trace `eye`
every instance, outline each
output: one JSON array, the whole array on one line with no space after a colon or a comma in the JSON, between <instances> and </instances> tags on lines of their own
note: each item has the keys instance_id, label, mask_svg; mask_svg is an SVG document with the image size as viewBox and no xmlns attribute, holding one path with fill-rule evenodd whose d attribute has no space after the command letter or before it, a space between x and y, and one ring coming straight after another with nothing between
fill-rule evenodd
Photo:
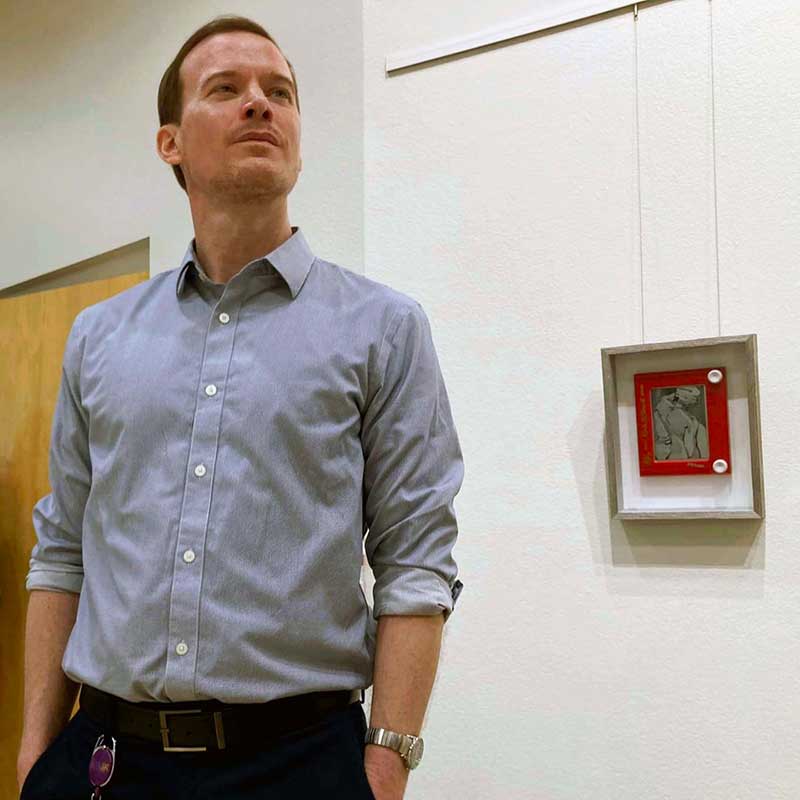
<instances>
[{"instance_id":1,"label":"eye","mask_svg":"<svg viewBox=\"0 0 800 800\"><path fill-rule=\"evenodd\" d=\"M216 87L215 91L218 89L229 89L233 91L233 87L230 85L221 85L217 87Z\"/></svg>"},{"instance_id":2,"label":"eye","mask_svg":"<svg viewBox=\"0 0 800 800\"><path fill-rule=\"evenodd\" d=\"M291 99L291 94L288 90L280 88L279 88L275 91L282 92L287 99Z\"/></svg>"}]
</instances>

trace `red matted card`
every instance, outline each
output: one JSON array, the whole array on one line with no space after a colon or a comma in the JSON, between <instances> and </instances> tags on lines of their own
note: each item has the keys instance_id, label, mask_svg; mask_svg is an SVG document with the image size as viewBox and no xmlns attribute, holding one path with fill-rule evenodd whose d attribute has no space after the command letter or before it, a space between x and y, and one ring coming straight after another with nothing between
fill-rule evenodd
<instances>
[{"instance_id":1,"label":"red matted card","mask_svg":"<svg viewBox=\"0 0 800 800\"><path fill-rule=\"evenodd\" d=\"M634 375L639 463L639 475L731 474L727 396L727 375L724 367L710 367L701 369L665 372L641 373Z\"/></svg>"}]
</instances>

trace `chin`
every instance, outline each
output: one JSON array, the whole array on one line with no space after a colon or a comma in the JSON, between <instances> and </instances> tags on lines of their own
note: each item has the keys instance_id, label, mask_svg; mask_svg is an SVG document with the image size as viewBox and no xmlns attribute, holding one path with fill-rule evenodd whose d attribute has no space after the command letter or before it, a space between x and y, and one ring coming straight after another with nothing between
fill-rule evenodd
<instances>
[{"instance_id":1,"label":"chin","mask_svg":"<svg viewBox=\"0 0 800 800\"><path fill-rule=\"evenodd\" d=\"M254 169L243 169L227 175L218 176L209 183L209 191L213 194L233 196L241 198L248 198L281 196L287 194L291 190L284 178L268 170Z\"/></svg>"}]
</instances>

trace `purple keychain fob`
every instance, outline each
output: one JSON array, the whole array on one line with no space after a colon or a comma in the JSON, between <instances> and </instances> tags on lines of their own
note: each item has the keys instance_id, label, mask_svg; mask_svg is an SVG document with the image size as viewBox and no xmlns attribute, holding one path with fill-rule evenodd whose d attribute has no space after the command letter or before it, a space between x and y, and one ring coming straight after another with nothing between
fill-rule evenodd
<instances>
[{"instance_id":1,"label":"purple keychain fob","mask_svg":"<svg viewBox=\"0 0 800 800\"><path fill-rule=\"evenodd\" d=\"M112 736L112 749L102 743L104 738L102 733L98 739L90 759L89 768L89 779L91 784L94 788L91 796L91 800L99 800L101 796L100 787L107 785L109 782L113 773L116 747L116 741Z\"/></svg>"}]
</instances>

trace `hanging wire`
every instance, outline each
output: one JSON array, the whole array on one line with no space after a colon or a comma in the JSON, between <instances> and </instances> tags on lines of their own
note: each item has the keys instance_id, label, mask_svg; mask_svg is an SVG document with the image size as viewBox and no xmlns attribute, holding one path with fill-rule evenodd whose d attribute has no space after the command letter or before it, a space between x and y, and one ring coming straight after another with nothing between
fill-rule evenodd
<instances>
[{"instance_id":1,"label":"hanging wire","mask_svg":"<svg viewBox=\"0 0 800 800\"><path fill-rule=\"evenodd\" d=\"M712 156L714 212L716 289L718 328L718 336L721 336L721 292L719 247L717 158L716 151L716 128L713 29L713 21L712 0L708 0L709 16L709 54L711 81L712 141ZM639 109L638 27L638 4L633 4L635 81L635 130L637 161L637 186L639 213L641 312L642 343L646 342L645 325L645 303L641 184Z\"/></svg>"},{"instance_id":2,"label":"hanging wire","mask_svg":"<svg viewBox=\"0 0 800 800\"><path fill-rule=\"evenodd\" d=\"M709 41L711 85L712 133L712 161L714 184L714 221L715 243L716 279L718 323L718 336L721 336L721 302L718 221L717 186L716 126L715 113L714 53L713 46L713 23L712 0L708 1L709 16Z\"/></svg>"},{"instance_id":3,"label":"hanging wire","mask_svg":"<svg viewBox=\"0 0 800 800\"><path fill-rule=\"evenodd\" d=\"M636 170L637 176L638 209L639 217L640 283L641 295L640 303L641 309L641 319L642 343L645 344L645 307L644 274L642 214L641 182L640 147L639 116L639 80L638 57L638 4L634 4L633 8L634 32L634 43L635 83L634 87L635 101L635 131L637 166Z\"/></svg>"}]
</instances>

